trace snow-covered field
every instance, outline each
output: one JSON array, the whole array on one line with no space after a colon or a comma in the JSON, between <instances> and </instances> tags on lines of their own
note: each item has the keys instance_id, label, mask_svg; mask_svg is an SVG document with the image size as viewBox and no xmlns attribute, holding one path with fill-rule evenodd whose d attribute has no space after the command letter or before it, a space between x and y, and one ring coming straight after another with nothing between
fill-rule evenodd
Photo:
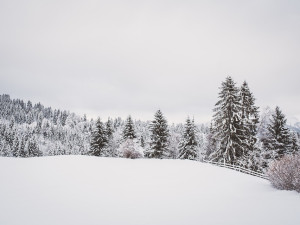
<instances>
[{"instance_id":1,"label":"snow-covered field","mask_svg":"<svg viewBox=\"0 0 300 225\"><path fill-rule=\"evenodd\" d=\"M192 161L172 160L155 160L145 159L135 160L91 157L85 156L62 156L56 157L32 158L28 159L10 158L0 158L0 225L109 225L113 224L124 225L179 225L208 224L229 225L262 224L279 225L300 224L300 195L295 192L281 191L273 189L268 181L227 169Z\"/></svg>"}]
</instances>

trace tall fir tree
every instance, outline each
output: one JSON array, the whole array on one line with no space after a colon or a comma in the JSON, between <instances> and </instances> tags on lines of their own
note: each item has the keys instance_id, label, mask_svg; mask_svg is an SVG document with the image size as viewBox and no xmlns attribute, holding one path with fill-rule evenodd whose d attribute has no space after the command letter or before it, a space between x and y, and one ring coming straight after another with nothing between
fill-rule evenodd
<instances>
[{"instance_id":1,"label":"tall fir tree","mask_svg":"<svg viewBox=\"0 0 300 225\"><path fill-rule=\"evenodd\" d=\"M150 148L145 152L145 156L151 158L161 158L168 157L168 153L169 133L167 121L164 117L160 109L155 113L154 120L151 122L150 127L150 140L151 138L150 144Z\"/></svg>"},{"instance_id":2,"label":"tall fir tree","mask_svg":"<svg viewBox=\"0 0 300 225\"><path fill-rule=\"evenodd\" d=\"M22 137L21 139L20 148L20 152L19 156L22 157L27 157L28 153L26 150L26 141L25 137Z\"/></svg>"},{"instance_id":3,"label":"tall fir tree","mask_svg":"<svg viewBox=\"0 0 300 225\"><path fill-rule=\"evenodd\" d=\"M12 151L12 156L15 157L19 157L20 155L20 142L18 137L16 136L14 140Z\"/></svg>"},{"instance_id":4,"label":"tall fir tree","mask_svg":"<svg viewBox=\"0 0 300 225\"><path fill-rule=\"evenodd\" d=\"M185 159L196 160L198 156L198 148L197 150L198 144L196 138L196 128L194 122L194 120L191 121L189 117L188 117L186 121L185 128L182 139L181 140L179 144L179 153L178 158L183 159Z\"/></svg>"},{"instance_id":5,"label":"tall fir tree","mask_svg":"<svg viewBox=\"0 0 300 225\"><path fill-rule=\"evenodd\" d=\"M134 124L132 119L131 116L127 116L129 117L126 119L125 125L123 131L123 139L125 140L129 139L133 139L136 138L135 130L134 128Z\"/></svg>"},{"instance_id":6,"label":"tall fir tree","mask_svg":"<svg viewBox=\"0 0 300 225\"><path fill-rule=\"evenodd\" d=\"M108 141L106 132L105 131L105 127L103 123L101 121L99 117L96 122L94 132L93 130L92 136L90 150L89 154L91 155L98 156L106 156L106 149Z\"/></svg>"},{"instance_id":7,"label":"tall fir tree","mask_svg":"<svg viewBox=\"0 0 300 225\"><path fill-rule=\"evenodd\" d=\"M107 138L110 139L112 138L114 132L113 123L111 119L109 118L107 122L106 123L106 130Z\"/></svg>"},{"instance_id":8,"label":"tall fir tree","mask_svg":"<svg viewBox=\"0 0 300 225\"><path fill-rule=\"evenodd\" d=\"M263 141L263 144L266 151L266 158L269 159L276 159L280 158L285 154L291 153L291 149L292 145L291 138L289 130L286 126L286 120L285 116L282 112L278 106L277 106L273 115L272 116L270 123L268 126L268 135L267 133L268 138Z\"/></svg>"},{"instance_id":9,"label":"tall fir tree","mask_svg":"<svg viewBox=\"0 0 300 225\"><path fill-rule=\"evenodd\" d=\"M143 149L145 146L145 141L143 135L142 135L140 139L140 144Z\"/></svg>"},{"instance_id":10,"label":"tall fir tree","mask_svg":"<svg viewBox=\"0 0 300 225\"><path fill-rule=\"evenodd\" d=\"M257 132L259 120L259 116L258 107L255 106L255 99L253 95L250 90L246 81L244 81L240 89L241 109L241 124L243 132L242 139L244 147L244 154L243 156L244 160L241 160L241 164L244 166L254 170L257 170L258 159L256 155L260 155L259 150L256 146L257 140L256 135L257 137Z\"/></svg>"},{"instance_id":11,"label":"tall fir tree","mask_svg":"<svg viewBox=\"0 0 300 225\"><path fill-rule=\"evenodd\" d=\"M116 148L116 144L114 140L114 131L113 121L109 118L107 122L106 123L106 129L107 141L106 156L112 157L116 157L117 155Z\"/></svg>"},{"instance_id":12,"label":"tall fir tree","mask_svg":"<svg viewBox=\"0 0 300 225\"><path fill-rule=\"evenodd\" d=\"M297 134L293 132L292 134L291 132L291 151L293 154L297 154L299 151L299 145L298 141Z\"/></svg>"},{"instance_id":13,"label":"tall fir tree","mask_svg":"<svg viewBox=\"0 0 300 225\"><path fill-rule=\"evenodd\" d=\"M204 148L205 154L204 159L206 160L210 160L210 156L217 148L217 146L218 142L216 136L215 138L215 134L214 129L212 124L211 122L208 134L207 133L206 138L207 142L206 140L205 150Z\"/></svg>"},{"instance_id":14,"label":"tall fir tree","mask_svg":"<svg viewBox=\"0 0 300 225\"><path fill-rule=\"evenodd\" d=\"M231 164L239 164L240 160L243 156L245 151L245 147L243 141L243 136L245 132L242 126L242 122L240 114L242 108L240 100L239 90L231 77L227 77L225 81L222 84L219 94L219 100L216 104L214 111L215 113L213 117L214 127L214 135L217 141L219 142L215 151L211 154L210 158L215 161L228 163Z\"/></svg>"},{"instance_id":15,"label":"tall fir tree","mask_svg":"<svg viewBox=\"0 0 300 225\"><path fill-rule=\"evenodd\" d=\"M36 140L37 139L33 138L29 140L28 141L27 146L28 152L28 156L31 157L38 157L43 155L43 154L40 150Z\"/></svg>"}]
</instances>

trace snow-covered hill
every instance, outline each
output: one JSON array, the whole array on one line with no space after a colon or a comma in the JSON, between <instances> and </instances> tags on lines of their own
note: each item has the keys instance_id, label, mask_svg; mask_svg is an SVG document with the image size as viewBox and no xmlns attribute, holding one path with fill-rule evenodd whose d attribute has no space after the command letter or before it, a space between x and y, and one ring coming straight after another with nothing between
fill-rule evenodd
<instances>
[{"instance_id":1,"label":"snow-covered hill","mask_svg":"<svg viewBox=\"0 0 300 225\"><path fill-rule=\"evenodd\" d=\"M211 224L246 225L265 224L276 225L300 224L300 195L295 192L281 191L272 188L268 181L224 168L192 161L172 160L157 160L143 159L137 160L102 158L83 156L61 156L59 157L31 158L26 159L14 158L0 158L0 224L7 225L100 225L178 225Z\"/></svg>"}]
</instances>

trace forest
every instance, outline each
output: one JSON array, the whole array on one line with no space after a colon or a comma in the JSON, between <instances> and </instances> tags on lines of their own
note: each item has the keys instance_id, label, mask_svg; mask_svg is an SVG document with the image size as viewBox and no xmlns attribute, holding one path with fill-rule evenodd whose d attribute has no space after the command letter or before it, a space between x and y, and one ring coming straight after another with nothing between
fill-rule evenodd
<instances>
[{"instance_id":1,"label":"forest","mask_svg":"<svg viewBox=\"0 0 300 225\"><path fill-rule=\"evenodd\" d=\"M231 77L227 77L221 84L219 95L213 111L213 118L210 124L198 124L193 118L188 116L184 124L169 124L161 109L156 111L152 121L146 121L136 120L129 115L126 119L118 118L110 118L105 121L100 118L88 120L86 115L80 116L65 110L51 108L38 103L34 104L30 101L26 102L20 99L11 99L7 93L0 96L0 155L4 157L30 157L64 155L89 155L107 157L140 158L155 158L162 159L169 158L173 159L208 160L215 162L222 162L241 166L255 171L264 172L271 161L281 158L286 155L293 155L299 151L299 140L300 134L297 130L287 126L287 121L285 115L279 107L272 109L268 107L260 109L255 105L255 98L246 81L239 87Z\"/></svg>"}]
</instances>

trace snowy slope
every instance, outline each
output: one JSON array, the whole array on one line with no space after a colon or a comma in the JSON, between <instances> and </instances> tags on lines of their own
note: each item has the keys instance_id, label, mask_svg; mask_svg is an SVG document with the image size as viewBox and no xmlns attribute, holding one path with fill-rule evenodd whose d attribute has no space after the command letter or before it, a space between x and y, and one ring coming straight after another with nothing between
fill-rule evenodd
<instances>
[{"instance_id":1,"label":"snowy slope","mask_svg":"<svg viewBox=\"0 0 300 225\"><path fill-rule=\"evenodd\" d=\"M91 157L85 156L62 156L56 157L32 158L28 159L10 158L0 158L0 225L9 225L109 225L113 224L128 225L194 225L205 224L246 225L265 224L279 225L300 224L300 195L295 192L279 191L272 188L268 181L236 172L231 170L197 162L177 160L151 160L147 159L133 160Z\"/></svg>"}]
</instances>

